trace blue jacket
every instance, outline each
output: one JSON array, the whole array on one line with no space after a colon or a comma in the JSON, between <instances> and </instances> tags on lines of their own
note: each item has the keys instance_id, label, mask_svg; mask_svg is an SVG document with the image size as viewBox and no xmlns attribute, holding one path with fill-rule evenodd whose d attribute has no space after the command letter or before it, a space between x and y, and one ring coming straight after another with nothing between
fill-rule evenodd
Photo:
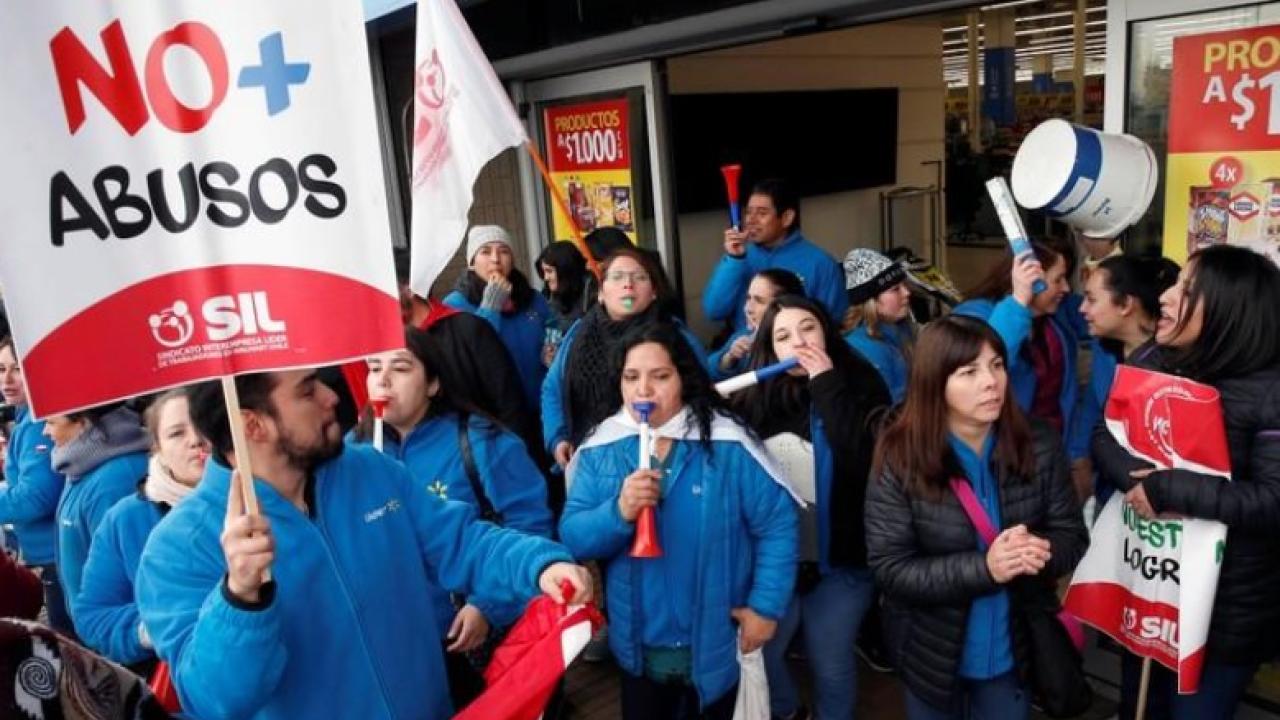
<instances>
[{"instance_id":1,"label":"blue jacket","mask_svg":"<svg viewBox=\"0 0 1280 720\"><path fill-rule=\"evenodd\" d=\"M735 342L742 337L750 337L754 332L745 327L735 331L720 348L708 355L709 372L713 380L717 381L732 377L745 372L748 368L748 356L745 355L732 364L728 370L721 369L721 363L722 359Z\"/></svg>"},{"instance_id":2,"label":"blue jacket","mask_svg":"<svg viewBox=\"0 0 1280 720\"><path fill-rule=\"evenodd\" d=\"M430 599L434 587L429 568L448 586L464 588L504 602L527 601L537 590L537 578L549 564L571 558L558 544L479 522L466 503L440 501L398 463L368 447L346 447L340 456L315 469L310 494L311 515L305 514L261 479L254 482L262 513L269 520L275 542L274 582L260 607L247 607L233 601L225 589L226 562L219 540L225 519L230 470L210 461L199 488L160 522L144 550L137 578L138 608L161 658L169 663L184 709L195 717L293 720L299 718L420 718L444 720L452 714L440 641Z\"/></svg>"},{"instance_id":3,"label":"blue jacket","mask_svg":"<svg viewBox=\"0 0 1280 720\"><path fill-rule=\"evenodd\" d=\"M49 565L55 562L55 514L65 482L64 477L52 469L50 454L53 444L43 433L45 422L34 420L27 406L20 406L6 451L5 464L6 483L0 484L0 523L12 523L18 538L26 565Z\"/></svg>"},{"instance_id":4,"label":"blue jacket","mask_svg":"<svg viewBox=\"0 0 1280 720\"><path fill-rule=\"evenodd\" d=\"M541 399L543 436L548 452L554 454L555 447L559 442L569 439L569 425L566 415L567 387L564 382L567 359L574 340L581 326L581 321L574 324L565 335L549 368L541 389ZM679 319L671 319L705 368L711 371L705 351L701 343Z\"/></svg>"},{"instance_id":5,"label":"blue jacket","mask_svg":"<svg viewBox=\"0 0 1280 720\"><path fill-rule=\"evenodd\" d=\"M904 348L911 335L911 330L907 322L895 324L882 323L878 328L881 338L875 338L870 335L865 324L860 324L844 336L845 341L863 356L880 374L889 390L894 405L901 402L905 394L909 373L909 369Z\"/></svg>"},{"instance_id":6,"label":"blue jacket","mask_svg":"<svg viewBox=\"0 0 1280 720\"><path fill-rule=\"evenodd\" d=\"M80 594L73 602L76 631L85 644L117 663L132 664L155 658L154 651L143 647L138 634L140 619L135 599L134 584L138 566L147 539L164 514L162 507L136 493L121 500L110 509L95 533L83 573Z\"/></svg>"},{"instance_id":7,"label":"blue jacket","mask_svg":"<svg viewBox=\"0 0 1280 720\"><path fill-rule=\"evenodd\" d=\"M694 684L704 706L721 697L739 681L736 629L729 612L745 605L764 617L776 620L785 612L794 584L797 555L797 515L794 501L739 444L715 441L709 453L699 442L690 442L682 460L670 468L669 486L697 494L701 501L701 521L697 527L664 527L661 506L657 516L666 554L675 553L688 546L697 546L699 583L691 591L695 599L692 623L692 667ZM642 563L664 563L665 559L632 560L629 553L636 527L622 519L617 503L623 481L637 466L638 436L581 451L560 526L562 540L579 558L605 560L610 646L622 669L635 676L643 674L642 624L652 609L640 603Z\"/></svg>"},{"instance_id":8,"label":"blue jacket","mask_svg":"<svg viewBox=\"0 0 1280 720\"><path fill-rule=\"evenodd\" d=\"M534 293L528 307L510 316L471 304L461 292L455 291L445 297L443 302L453 308L474 314L486 320L498 333L516 365L529 407L537 407L542 383L546 373L542 360L542 354L546 328L554 323L554 317L544 297L540 294Z\"/></svg>"},{"instance_id":9,"label":"blue jacket","mask_svg":"<svg viewBox=\"0 0 1280 720\"><path fill-rule=\"evenodd\" d=\"M148 457L143 451L116 456L109 459L79 478L69 477L57 508L58 532L56 536L58 573L66 601L74 619L74 608L81 589L82 572L89 553L92 539L106 514L118 501L134 492L138 483L147 475Z\"/></svg>"},{"instance_id":10,"label":"blue jacket","mask_svg":"<svg viewBox=\"0 0 1280 720\"><path fill-rule=\"evenodd\" d=\"M1008 593L1002 586L997 592L977 597L971 604L967 622L964 645L958 670L961 677L976 679L990 679L1010 671L1014 666L1010 625L1010 607ZM995 435L993 431L987 435L981 458L969 447L953 436L949 436L949 444L983 509L995 528L1001 528L1000 499L998 485L991 464ZM978 549L985 551L988 545L974 530Z\"/></svg>"},{"instance_id":11,"label":"blue jacket","mask_svg":"<svg viewBox=\"0 0 1280 720\"><path fill-rule=\"evenodd\" d=\"M790 270L801 279L807 295L823 305L838 325L848 306L844 272L840 264L825 251L808 240L797 230L784 239L776 248L769 250L748 241L744 258L724 255L715 268L705 288L702 302L704 312L708 319L718 322L732 319L735 329L745 328L744 308L747 289L752 277L760 271L771 268Z\"/></svg>"},{"instance_id":12,"label":"blue jacket","mask_svg":"<svg viewBox=\"0 0 1280 720\"><path fill-rule=\"evenodd\" d=\"M1025 342L1030 338L1032 326L1032 312L1010 296L997 303L984 299L969 300L957 306L952 312L985 320L1001 337L1009 354L1008 369L1010 387L1019 406L1025 411L1029 411L1034 401L1036 382L1034 370L1026 354L1022 352ZM1090 433L1079 429L1079 417L1080 389L1077 374L1078 336L1068 310L1070 303L1064 301L1050 320L1050 325L1057 334L1062 346L1064 361L1060 408L1063 420L1063 443L1072 461L1089 456Z\"/></svg>"},{"instance_id":13,"label":"blue jacket","mask_svg":"<svg viewBox=\"0 0 1280 720\"><path fill-rule=\"evenodd\" d=\"M553 520L546 495L546 482L517 436L499 428L487 419L473 415L468 419L468 435L475 465L484 493L495 510L503 516L503 526L529 534L550 537L553 529ZM421 422L400 442L388 436L384 441L384 452L405 464L415 482L442 499L465 502L479 514L480 507L467 476L458 439L458 415L450 413ZM512 624L523 611L523 603L497 604L473 596L469 601L480 609L492 626L503 627ZM442 588L434 599L441 632L446 634L455 614L447 592Z\"/></svg>"}]
</instances>

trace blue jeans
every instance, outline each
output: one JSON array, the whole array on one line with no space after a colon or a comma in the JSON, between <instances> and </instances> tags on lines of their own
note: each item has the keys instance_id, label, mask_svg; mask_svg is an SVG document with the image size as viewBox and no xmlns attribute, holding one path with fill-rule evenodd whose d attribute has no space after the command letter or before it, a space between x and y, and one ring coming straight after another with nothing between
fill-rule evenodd
<instances>
[{"instance_id":1,"label":"blue jeans","mask_svg":"<svg viewBox=\"0 0 1280 720\"><path fill-rule=\"evenodd\" d=\"M1247 687L1258 669L1257 665L1232 665L1210 662L1204 664L1197 693L1190 695L1178 695L1175 674L1157 663L1152 664L1146 715L1147 720L1229 720L1233 717ZM1119 712L1120 720L1129 720L1136 716L1136 702L1140 682L1142 659L1128 652L1123 652L1121 668L1121 698Z\"/></svg>"},{"instance_id":2,"label":"blue jeans","mask_svg":"<svg viewBox=\"0 0 1280 720\"><path fill-rule=\"evenodd\" d=\"M854 716L857 688L857 667L855 644L861 622L872 600L874 587L871 571L863 569L839 568L824 576L810 593L793 596L785 615L779 623L775 635L763 649L770 692L771 711L774 715L786 717L799 707L798 691L786 665L786 651L798 628L803 626L805 648L812 671L814 683L816 720L848 720Z\"/></svg>"},{"instance_id":3,"label":"blue jeans","mask_svg":"<svg viewBox=\"0 0 1280 720\"><path fill-rule=\"evenodd\" d=\"M1029 696L1020 685L1015 671L986 680L960 679L959 690L962 696L956 707L950 710L941 710L927 703L914 694L909 688L905 690L907 716L909 720L1025 720L1029 715Z\"/></svg>"}]
</instances>

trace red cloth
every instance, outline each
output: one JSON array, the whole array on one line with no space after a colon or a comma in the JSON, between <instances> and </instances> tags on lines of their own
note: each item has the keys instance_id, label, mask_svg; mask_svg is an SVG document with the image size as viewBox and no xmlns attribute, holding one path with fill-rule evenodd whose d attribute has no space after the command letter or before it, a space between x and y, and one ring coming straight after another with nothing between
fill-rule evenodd
<instances>
[{"instance_id":1,"label":"red cloth","mask_svg":"<svg viewBox=\"0 0 1280 720\"><path fill-rule=\"evenodd\" d=\"M164 709L168 712L174 714L181 712L181 707L176 688L173 684L168 664L162 661L158 665L150 681L149 685L153 693Z\"/></svg>"},{"instance_id":2,"label":"red cloth","mask_svg":"<svg viewBox=\"0 0 1280 720\"><path fill-rule=\"evenodd\" d=\"M1043 316L1033 321L1032 335L1029 344L1029 350L1036 379L1036 386L1030 415L1049 421L1060 434L1064 430L1064 419L1061 404L1061 395L1063 388L1063 376L1065 369L1065 358L1062 342L1049 316Z\"/></svg>"},{"instance_id":3,"label":"red cloth","mask_svg":"<svg viewBox=\"0 0 1280 720\"><path fill-rule=\"evenodd\" d=\"M479 697L455 716L454 720L535 720L540 717L559 679L596 629L603 625L603 618L592 603L572 609L558 603L543 594L531 602L521 618L496 650L485 674L487 688Z\"/></svg>"},{"instance_id":4,"label":"red cloth","mask_svg":"<svg viewBox=\"0 0 1280 720\"><path fill-rule=\"evenodd\" d=\"M20 565L5 552L0 551L0 617L16 617L33 621L38 615L43 605L43 587L40 579L31 571Z\"/></svg>"},{"instance_id":5,"label":"red cloth","mask_svg":"<svg viewBox=\"0 0 1280 720\"><path fill-rule=\"evenodd\" d=\"M429 310L427 315L418 326L420 330L425 330L441 319L458 313L458 310L447 305L442 302L427 300Z\"/></svg>"}]
</instances>

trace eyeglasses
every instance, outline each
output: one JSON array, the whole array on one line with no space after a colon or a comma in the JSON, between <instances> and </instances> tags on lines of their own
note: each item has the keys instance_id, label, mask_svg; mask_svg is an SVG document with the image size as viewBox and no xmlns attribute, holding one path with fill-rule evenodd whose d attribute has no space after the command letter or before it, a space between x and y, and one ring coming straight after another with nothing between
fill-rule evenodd
<instances>
[{"instance_id":1,"label":"eyeglasses","mask_svg":"<svg viewBox=\"0 0 1280 720\"><path fill-rule=\"evenodd\" d=\"M611 270L605 274L605 280L609 282L621 283L629 279L633 284L646 283L650 281L650 275L646 272L642 270L629 272L620 270Z\"/></svg>"}]
</instances>

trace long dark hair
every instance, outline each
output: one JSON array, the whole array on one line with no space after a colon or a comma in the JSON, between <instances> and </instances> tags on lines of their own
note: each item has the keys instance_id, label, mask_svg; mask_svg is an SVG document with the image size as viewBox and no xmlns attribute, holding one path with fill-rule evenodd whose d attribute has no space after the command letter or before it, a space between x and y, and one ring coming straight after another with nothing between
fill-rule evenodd
<instances>
[{"instance_id":1,"label":"long dark hair","mask_svg":"<svg viewBox=\"0 0 1280 720\"><path fill-rule=\"evenodd\" d=\"M855 371L859 361L853 351L840 335L838 329L821 304L805 296L791 294L778 296L764 312L748 357L748 368L757 369L778 362L772 341L773 329L778 314L784 309L798 309L813 315L820 323L826 347L825 351L832 361L834 371L847 375ZM761 433L780 419L792 417L809 409L808 379L785 375L735 393L730 404L749 424L755 431Z\"/></svg>"},{"instance_id":2,"label":"long dark hair","mask_svg":"<svg viewBox=\"0 0 1280 720\"><path fill-rule=\"evenodd\" d=\"M1114 304L1121 304L1128 298L1133 298L1152 323L1150 332L1154 332L1154 323L1161 315L1159 299L1162 293L1175 283L1180 268L1174 261L1161 257L1114 256L1101 261L1093 272L1100 273L1104 289ZM1118 359L1123 359L1123 342L1109 338L1099 338L1099 344Z\"/></svg>"},{"instance_id":3,"label":"long dark hair","mask_svg":"<svg viewBox=\"0 0 1280 720\"><path fill-rule=\"evenodd\" d=\"M946 389L948 378L961 367L975 361L985 345L991 347L1008 363L1006 348L998 334L984 321L960 315L951 315L932 322L920 333L909 376L907 392L902 405L878 440L872 472L877 475L887 470L899 479L912 495L937 500L949 486L950 474L958 469L948 443L949 428ZM1005 478L1029 478L1034 470L1034 459L1028 422L1013 397L1012 387L1007 387L996 427L995 462Z\"/></svg>"},{"instance_id":4,"label":"long dark hair","mask_svg":"<svg viewBox=\"0 0 1280 720\"><path fill-rule=\"evenodd\" d=\"M666 350L681 379L681 401L690 410L702 444L709 449L711 440L711 425L717 413L725 414L741 423L740 419L730 410L715 389L712 379L682 334L671 322L648 322L627 333L613 351L609 385L609 394L614 409L622 406L621 380L627 356L631 349L646 343L656 343ZM598 426L597 422L583 437L589 437Z\"/></svg>"},{"instance_id":5,"label":"long dark hair","mask_svg":"<svg viewBox=\"0 0 1280 720\"><path fill-rule=\"evenodd\" d=\"M1000 262L979 282L965 293L966 299L984 299L999 301L1012 292L1012 272L1014 257L1011 251L1006 248ZM1058 259L1062 259L1067 263L1069 272L1071 265L1071 261L1068 256L1048 245L1038 242L1032 242L1032 251L1046 272Z\"/></svg>"},{"instance_id":6,"label":"long dark hair","mask_svg":"<svg viewBox=\"0 0 1280 720\"><path fill-rule=\"evenodd\" d=\"M1182 299L1177 331L1182 332L1196 305L1203 306L1203 322L1199 338L1186 348L1166 348L1166 363L1173 371L1199 381L1211 382L1223 378L1247 375L1260 370L1280 366L1280 325L1274 317L1280 304L1280 270L1264 256L1246 248L1218 245L1198 251L1188 259L1191 276Z\"/></svg>"},{"instance_id":7,"label":"long dark hair","mask_svg":"<svg viewBox=\"0 0 1280 720\"><path fill-rule=\"evenodd\" d=\"M435 339L425 331L409 326L405 326L405 347L423 366L426 383L440 378L440 369L444 364L442 357L444 350ZM438 385L438 390L435 396L429 398L429 405L422 422L452 412L483 417L499 428L503 427L500 422L451 389L448 384L442 381ZM365 408L354 431L355 437L362 442L371 441L373 434L373 411L371 405ZM388 426L384 431L396 432Z\"/></svg>"},{"instance_id":8,"label":"long dark hair","mask_svg":"<svg viewBox=\"0 0 1280 720\"><path fill-rule=\"evenodd\" d=\"M555 268L558 288L554 293L544 286L542 294L561 313L569 312L582 306L582 300L586 285L587 272L585 259L573 242L567 241L555 241L548 245L537 258L534 265L535 270L540 274L542 264Z\"/></svg>"}]
</instances>

